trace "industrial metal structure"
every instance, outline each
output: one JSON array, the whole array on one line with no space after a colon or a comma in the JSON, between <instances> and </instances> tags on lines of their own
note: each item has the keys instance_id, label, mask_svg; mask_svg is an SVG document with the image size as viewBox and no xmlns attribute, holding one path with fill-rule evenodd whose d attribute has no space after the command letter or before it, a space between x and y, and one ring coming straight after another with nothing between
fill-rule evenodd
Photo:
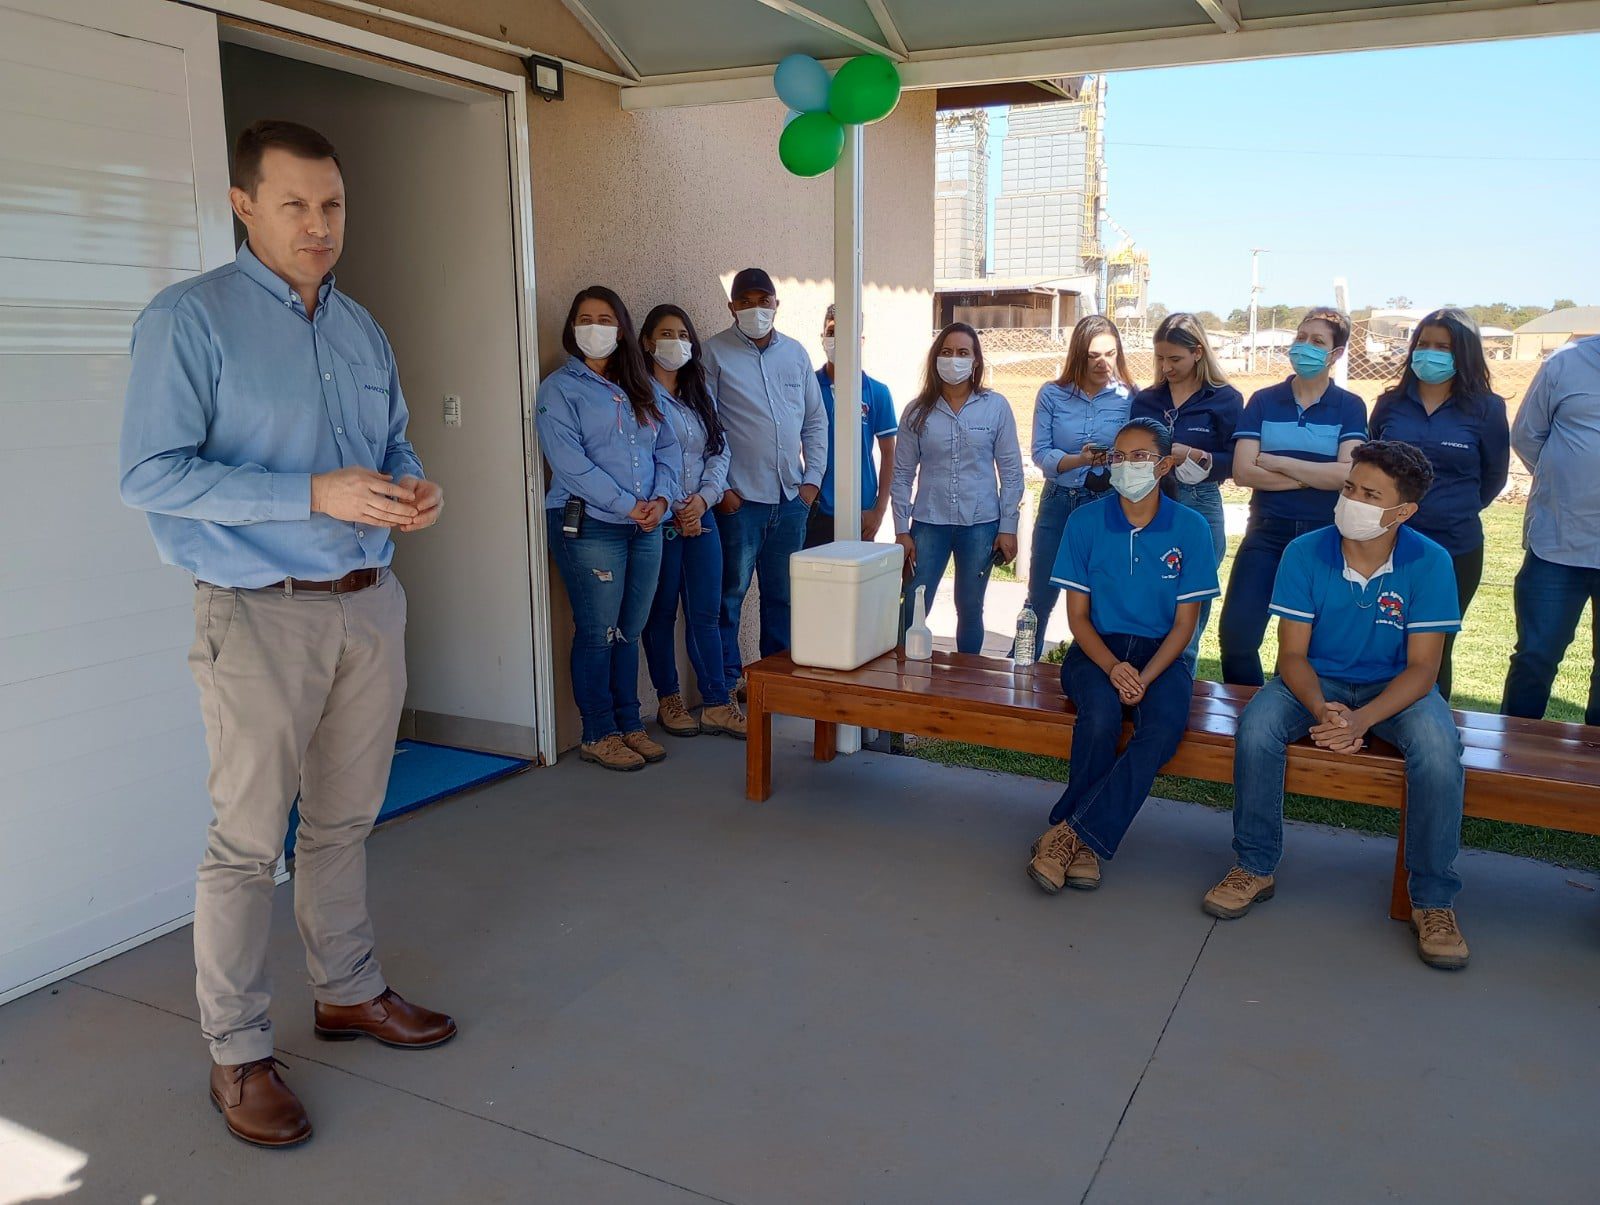
<instances>
[{"instance_id":1,"label":"industrial metal structure","mask_svg":"<svg viewBox=\"0 0 1600 1205\"><path fill-rule=\"evenodd\" d=\"M982 277L986 274L987 192L989 162L987 109L978 108L939 113L935 129L934 282Z\"/></svg>"}]
</instances>

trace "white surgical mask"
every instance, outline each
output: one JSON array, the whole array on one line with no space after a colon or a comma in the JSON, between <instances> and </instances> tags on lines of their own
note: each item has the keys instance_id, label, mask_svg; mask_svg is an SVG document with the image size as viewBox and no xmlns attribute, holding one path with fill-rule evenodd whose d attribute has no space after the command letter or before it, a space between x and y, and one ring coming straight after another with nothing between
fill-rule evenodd
<instances>
[{"instance_id":1,"label":"white surgical mask","mask_svg":"<svg viewBox=\"0 0 1600 1205\"><path fill-rule=\"evenodd\" d=\"M822 338L821 343L827 362L833 363L835 359L836 338L832 336L826 336Z\"/></svg>"},{"instance_id":2,"label":"white surgical mask","mask_svg":"<svg viewBox=\"0 0 1600 1205\"><path fill-rule=\"evenodd\" d=\"M1384 508L1342 495L1336 501L1334 513L1335 525L1343 537L1360 542L1370 541L1382 535L1392 527L1383 523Z\"/></svg>"},{"instance_id":3,"label":"white surgical mask","mask_svg":"<svg viewBox=\"0 0 1600 1205\"><path fill-rule=\"evenodd\" d=\"M1185 484L1193 485L1204 481L1209 475L1209 469L1197 461L1186 459L1174 470L1179 481Z\"/></svg>"},{"instance_id":4,"label":"white surgical mask","mask_svg":"<svg viewBox=\"0 0 1600 1205\"><path fill-rule=\"evenodd\" d=\"M617 346L619 331L617 326L594 323L574 326L574 337L580 349L587 358L598 360L609 357Z\"/></svg>"},{"instance_id":5,"label":"white surgical mask","mask_svg":"<svg viewBox=\"0 0 1600 1205\"><path fill-rule=\"evenodd\" d=\"M750 308L736 312L735 318L740 331L752 339L758 339L766 336L773 328L776 310L772 308Z\"/></svg>"},{"instance_id":6,"label":"white surgical mask","mask_svg":"<svg viewBox=\"0 0 1600 1205\"><path fill-rule=\"evenodd\" d=\"M1131 502L1139 502L1157 486L1156 463L1126 461L1110 466L1110 480L1116 491Z\"/></svg>"},{"instance_id":7,"label":"white surgical mask","mask_svg":"<svg viewBox=\"0 0 1600 1205\"><path fill-rule=\"evenodd\" d=\"M970 357L962 357L946 355L941 355L936 358L936 369L941 380L948 384L954 385L966 382L972 375L974 360Z\"/></svg>"},{"instance_id":8,"label":"white surgical mask","mask_svg":"<svg viewBox=\"0 0 1600 1205\"><path fill-rule=\"evenodd\" d=\"M674 371L680 368L690 360L692 353L692 347L689 341L680 339L659 339L655 341L652 354L657 363L665 370Z\"/></svg>"}]
</instances>

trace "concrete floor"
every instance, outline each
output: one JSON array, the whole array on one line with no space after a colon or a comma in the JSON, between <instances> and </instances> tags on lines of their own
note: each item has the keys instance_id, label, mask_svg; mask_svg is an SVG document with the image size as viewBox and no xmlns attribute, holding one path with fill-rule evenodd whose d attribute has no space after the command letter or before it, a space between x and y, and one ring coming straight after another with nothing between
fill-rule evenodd
<instances>
[{"instance_id":1,"label":"concrete floor","mask_svg":"<svg viewBox=\"0 0 1600 1205\"><path fill-rule=\"evenodd\" d=\"M707 737L673 744L668 762L632 777L565 762L436 806L381 831L370 841L371 893L386 971L399 991L456 1014L462 1036L428 1053L314 1041L288 887L280 892L272 951L280 1051L318 1131L297 1151L261 1152L228 1139L205 1097L206 1053L196 1027L187 929L0 1009L0 1204L58 1193L83 1202L784 1202L1594 1202L1600 1194L1600 885L1594 877L1496 855L1466 854L1462 915L1476 961L1456 976L1422 967L1405 928L1386 919L1389 841L1296 826L1277 899L1237 923L1213 922L1197 902L1228 864L1229 817L1198 806L1152 802L1097 893L1045 897L1022 874L1053 791L1049 785L864 753L821 768L781 741L773 801L742 801L742 746Z\"/></svg>"}]
</instances>

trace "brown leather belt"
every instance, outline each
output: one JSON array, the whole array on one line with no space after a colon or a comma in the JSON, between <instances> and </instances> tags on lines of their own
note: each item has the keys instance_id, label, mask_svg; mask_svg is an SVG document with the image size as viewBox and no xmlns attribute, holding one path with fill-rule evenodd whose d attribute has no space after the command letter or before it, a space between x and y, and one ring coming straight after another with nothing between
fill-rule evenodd
<instances>
[{"instance_id":1,"label":"brown leather belt","mask_svg":"<svg viewBox=\"0 0 1600 1205\"><path fill-rule=\"evenodd\" d=\"M287 578L279 582L270 584L262 589L281 589L289 595L302 591L322 593L345 594L357 592L379 584L384 573L384 569L373 568L355 570L334 581L321 581Z\"/></svg>"}]
</instances>

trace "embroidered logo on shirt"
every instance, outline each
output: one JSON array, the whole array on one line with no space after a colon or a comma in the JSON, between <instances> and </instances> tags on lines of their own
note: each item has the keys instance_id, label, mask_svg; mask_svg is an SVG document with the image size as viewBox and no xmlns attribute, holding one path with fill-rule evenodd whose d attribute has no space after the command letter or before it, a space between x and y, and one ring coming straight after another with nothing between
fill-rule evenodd
<instances>
[{"instance_id":1,"label":"embroidered logo on shirt","mask_svg":"<svg viewBox=\"0 0 1600 1205\"><path fill-rule=\"evenodd\" d=\"M1471 450L1471 446L1465 443L1449 441L1442 441L1442 446L1462 450Z\"/></svg>"},{"instance_id":2,"label":"embroidered logo on shirt","mask_svg":"<svg viewBox=\"0 0 1600 1205\"><path fill-rule=\"evenodd\" d=\"M1179 547L1173 546L1160 558L1166 571L1162 575L1164 580L1176 579L1180 575L1183 559L1183 552Z\"/></svg>"},{"instance_id":3,"label":"embroidered logo on shirt","mask_svg":"<svg viewBox=\"0 0 1600 1205\"><path fill-rule=\"evenodd\" d=\"M1399 628L1404 628L1404 599L1398 592L1386 590L1379 594L1376 604L1377 611L1376 622Z\"/></svg>"},{"instance_id":4,"label":"embroidered logo on shirt","mask_svg":"<svg viewBox=\"0 0 1600 1205\"><path fill-rule=\"evenodd\" d=\"M389 392L388 388L384 386L380 386L369 383L363 383L362 388L380 393L387 398Z\"/></svg>"}]
</instances>

